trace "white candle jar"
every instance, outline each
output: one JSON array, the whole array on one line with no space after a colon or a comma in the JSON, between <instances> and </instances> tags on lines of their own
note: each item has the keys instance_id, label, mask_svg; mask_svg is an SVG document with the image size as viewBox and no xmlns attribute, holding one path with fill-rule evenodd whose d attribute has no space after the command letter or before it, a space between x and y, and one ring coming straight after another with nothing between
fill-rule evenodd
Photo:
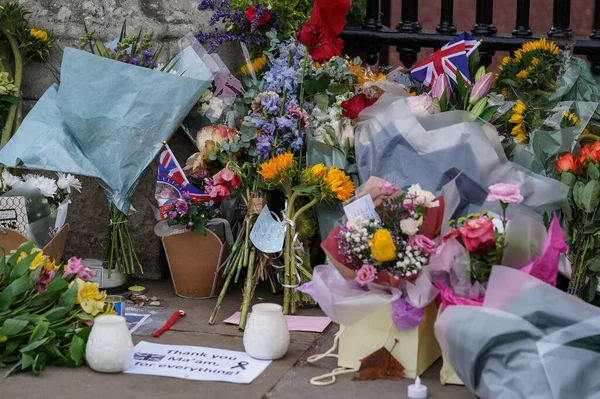
<instances>
[{"instance_id":1,"label":"white candle jar","mask_svg":"<svg viewBox=\"0 0 600 399\"><path fill-rule=\"evenodd\" d=\"M90 334L86 348L86 359L89 366L94 370L98 372L109 373L116 373L121 372L127 368L133 361L134 348L131 336L127 327L125 318L121 316L111 315L104 315L96 318Z\"/></svg>"},{"instance_id":2,"label":"white candle jar","mask_svg":"<svg viewBox=\"0 0 600 399\"><path fill-rule=\"evenodd\" d=\"M243 338L244 348L248 355L256 359L265 360L273 360L281 358L287 353L290 341L290 337L287 323L282 311L282 306L275 304L266 303L254 305L248 320Z\"/></svg>"}]
</instances>

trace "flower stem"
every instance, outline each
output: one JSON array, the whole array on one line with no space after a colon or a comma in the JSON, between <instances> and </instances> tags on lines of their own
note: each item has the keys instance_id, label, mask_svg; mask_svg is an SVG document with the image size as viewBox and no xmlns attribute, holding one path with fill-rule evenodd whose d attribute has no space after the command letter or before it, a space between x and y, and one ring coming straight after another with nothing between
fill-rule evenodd
<instances>
[{"instance_id":1,"label":"flower stem","mask_svg":"<svg viewBox=\"0 0 600 399\"><path fill-rule=\"evenodd\" d=\"M22 77L23 63L22 55L15 37L13 34L6 29L2 30L9 43L13 54L15 65L15 69L14 84L17 88L17 96L20 96L20 90ZM12 104L9 108L8 114L6 118L5 125L2 131L0 142L0 148L3 148L10 139L12 134L16 129L16 125L15 121L18 109L18 104Z\"/></svg>"},{"instance_id":2,"label":"flower stem","mask_svg":"<svg viewBox=\"0 0 600 399\"><path fill-rule=\"evenodd\" d=\"M243 294L243 298L242 307L239 325L239 330L244 330L245 328L247 318L254 291L254 287L256 284L256 280L254 277L254 268L256 252L256 248L252 247L246 276L246 280Z\"/></svg>"}]
</instances>

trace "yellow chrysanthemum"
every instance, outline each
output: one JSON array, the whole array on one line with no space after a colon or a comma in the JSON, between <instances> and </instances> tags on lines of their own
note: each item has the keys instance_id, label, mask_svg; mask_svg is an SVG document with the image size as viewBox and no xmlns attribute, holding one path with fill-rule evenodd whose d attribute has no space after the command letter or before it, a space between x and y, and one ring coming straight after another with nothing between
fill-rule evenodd
<instances>
[{"instance_id":1,"label":"yellow chrysanthemum","mask_svg":"<svg viewBox=\"0 0 600 399\"><path fill-rule=\"evenodd\" d=\"M267 56L264 53L263 55L251 61L250 66L251 64L252 70L256 73L257 73L263 70L267 64L268 62ZM248 77L252 75L249 64L245 64L240 67L240 72L244 75Z\"/></svg>"},{"instance_id":2,"label":"yellow chrysanthemum","mask_svg":"<svg viewBox=\"0 0 600 399\"><path fill-rule=\"evenodd\" d=\"M272 180L285 171L289 169L293 166L293 153L286 152L275 157L266 162L261 164L260 169L258 172L263 178L266 181Z\"/></svg>"},{"instance_id":3,"label":"yellow chrysanthemum","mask_svg":"<svg viewBox=\"0 0 600 399\"><path fill-rule=\"evenodd\" d=\"M529 52L540 50L546 52L551 55L558 55L559 49L555 42L549 41L545 38L542 38L536 41L526 43L519 49L515 53L514 58L519 62L523 59L523 55Z\"/></svg>"},{"instance_id":4,"label":"yellow chrysanthemum","mask_svg":"<svg viewBox=\"0 0 600 399\"><path fill-rule=\"evenodd\" d=\"M564 119L573 126L580 126L581 122L577 114L573 112L569 112L568 110L564 110L563 115Z\"/></svg>"},{"instance_id":5,"label":"yellow chrysanthemum","mask_svg":"<svg viewBox=\"0 0 600 399\"><path fill-rule=\"evenodd\" d=\"M73 284L77 284L78 290L76 301L86 313L95 316L104 311L105 306L106 292L99 290L99 284L85 281L78 278L74 281L70 283L70 288Z\"/></svg>"},{"instance_id":6,"label":"yellow chrysanthemum","mask_svg":"<svg viewBox=\"0 0 600 399\"><path fill-rule=\"evenodd\" d=\"M346 201L351 198L354 193L355 187L353 183L347 175L341 170L335 167L331 167L327 173L324 178L324 182L327 187L336 198L341 201Z\"/></svg>"},{"instance_id":7,"label":"yellow chrysanthemum","mask_svg":"<svg viewBox=\"0 0 600 399\"><path fill-rule=\"evenodd\" d=\"M46 31L34 28L31 28L29 31L30 36L43 42L49 41L48 40L48 34Z\"/></svg>"},{"instance_id":8,"label":"yellow chrysanthemum","mask_svg":"<svg viewBox=\"0 0 600 399\"><path fill-rule=\"evenodd\" d=\"M327 171L327 167L324 164L320 163L315 165L311 168L311 173L316 176L319 177L323 177Z\"/></svg>"}]
</instances>

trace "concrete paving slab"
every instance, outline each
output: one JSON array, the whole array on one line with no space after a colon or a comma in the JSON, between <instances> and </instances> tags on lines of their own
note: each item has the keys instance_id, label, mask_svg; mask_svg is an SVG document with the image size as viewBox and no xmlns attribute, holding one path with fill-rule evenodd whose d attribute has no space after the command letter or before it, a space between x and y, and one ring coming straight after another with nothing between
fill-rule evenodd
<instances>
[{"instance_id":1,"label":"concrete paving slab","mask_svg":"<svg viewBox=\"0 0 600 399\"><path fill-rule=\"evenodd\" d=\"M273 390L264 395L266 399L289 399L322 398L332 399L337 398L352 399L350 398L408 399L407 392L408 385L412 384L413 380L391 381L386 380L370 381L351 381L352 377L357 374L349 374L338 376L336 383L328 386L314 386L309 383L310 379L326 372L322 367L302 366L289 371ZM439 381L439 371L441 367L441 359L431 367L422 377L422 383L428 387L428 399L471 399L475 397L463 386L442 386Z\"/></svg>"},{"instance_id":2,"label":"concrete paving slab","mask_svg":"<svg viewBox=\"0 0 600 399\"><path fill-rule=\"evenodd\" d=\"M29 373L16 374L0 382L0 398L17 398L40 399L44 398L69 399L131 399L154 398L183 399L198 398L207 399L230 398L261 399L267 391L271 390L287 371L291 369L308 347L305 343L292 343L286 356L282 359L273 362L253 383L248 385L213 382L204 382L162 377L125 374L106 374L96 373L86 366L76 369L48 367L39 378ZM210 334L168 331L159 338L133 336L136 343L141 340L165 344L192 345L244 351L241 337L222 336Z\"/></svg>"}]
</instances>

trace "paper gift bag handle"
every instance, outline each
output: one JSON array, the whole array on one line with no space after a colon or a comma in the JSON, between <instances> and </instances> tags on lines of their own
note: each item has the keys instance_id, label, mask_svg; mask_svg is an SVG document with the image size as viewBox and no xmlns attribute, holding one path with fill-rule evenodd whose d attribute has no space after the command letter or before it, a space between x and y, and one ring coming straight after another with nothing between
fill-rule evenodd
<instances>
[{"instance_id":1,"label":"paper gift bag handle","mask_svg":"<svg viewBox=\"0 0 600 399\"><path fill-rule=\"evenodd\" d=\"M360 368L351 368L342 367L334 369L331 373L324 374L320 376L315 377L310 380L310 384L317 386L325 386L330 385L336 382L336 376L338 375L357 372ZM318 354L310 356L307 360L308 363L313 363L318 361L324 358L338 358L339 356L333 353L336 349L337 350L339 338L344 331L345 326L340 326L340 331L336 335L334 339L333 345L328 351L323 354ZM321 381L326 378L329 378L329 380Z\"/></svg>"}]
</instances>

